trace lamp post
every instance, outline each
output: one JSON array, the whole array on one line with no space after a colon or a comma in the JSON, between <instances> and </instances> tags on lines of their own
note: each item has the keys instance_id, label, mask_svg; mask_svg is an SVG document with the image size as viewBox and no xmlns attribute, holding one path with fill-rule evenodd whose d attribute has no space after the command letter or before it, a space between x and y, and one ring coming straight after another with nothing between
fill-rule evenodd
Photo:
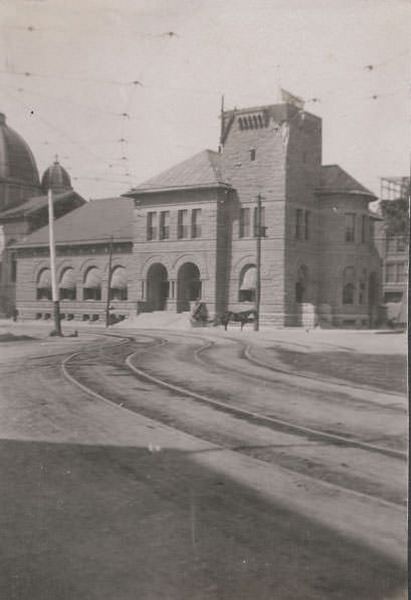
<instances>
[{"instance_id":1,"label":"lamp post","mask_svg":"<svg viewBox=\"0 0 411 600\"><path fill-rule=\"evenodd\" d=\"M254 330L259 332L260 312L261 286L261 239L262 233L261 220L261 216L262 198L260 192L257 196L257 206L255 222L256 248L256 276L255 299L256 314L254 322Z\"/></svg>"},{"instance_id":2,"label":"lamp post","mask_svg":"<svg viewBox=\"0 0 411 600\"><path fill-rule=\"evenodd\" d=\"M54 321L54 331L57 336L62 336L60 312L59 293L56 274L56 256L54 232L54 215L53 196L51 188L48 191L48 207L49 229L50 268L51 274L52 297Z\"/></svg>"}]
</instances>

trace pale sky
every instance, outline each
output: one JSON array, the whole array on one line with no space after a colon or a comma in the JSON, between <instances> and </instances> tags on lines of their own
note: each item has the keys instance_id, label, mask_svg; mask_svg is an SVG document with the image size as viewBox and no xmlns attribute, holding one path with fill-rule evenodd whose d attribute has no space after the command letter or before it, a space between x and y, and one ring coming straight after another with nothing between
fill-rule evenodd
<instances>
[{"instance_id":1,"label":"pale sky","mask_svg":"<svg viewBox=\"0 0 411 600\"><path fill-rule=\"evenodd\" d=\"M339 164L378 195L380 176L410 174L410 100L411 2L406 0L0 0L0 112L6 113L8 124L25 138L34 153L41 173L52 161L56 152L72 177L75 189L89 199L121 194L134 185L205 148L218 149L220 97L224 92L226 108L276 103L278 85L307 100L306 110L323 117L323 164Z\"/></svg>"}]
</instances>

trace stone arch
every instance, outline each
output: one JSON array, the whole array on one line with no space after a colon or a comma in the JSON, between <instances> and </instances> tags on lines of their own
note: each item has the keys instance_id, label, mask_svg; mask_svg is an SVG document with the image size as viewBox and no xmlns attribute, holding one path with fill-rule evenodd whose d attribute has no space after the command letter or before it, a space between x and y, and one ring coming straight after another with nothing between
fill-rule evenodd
<instances>
[{"instance_id":1,"label":"stone arch","mask_svg":"<svg viewBox=\"0 0 411 600\"><path fill-rule=\"evenodd\" d=\"M169 274L170 271L170 261L168 256L161 254L155 254L157 255L152 255L145 260L141 267L140 274L140 279L147 279L147 275L150 268L153 264L159 263L165 266Z\"/></svg>"},{"instance_id":2,"label":"stone arch","mask_svg":"<svg viewBox=\"0 0 411 600\"><path fill-rule=\"evenodd\" d=\"M179 266L177 273L177 312L182 312L190 310L190 302L194 302L201 299L202 290L201 273L199 267L193 262L187 261Z\"/></svg>"},{"instance_id":3,"label":"stone arch","mask_svg":"<svg viewBox=\"0 0 411 600\"><path fill-rule=\"evenodd\" d=\"M167 309L167 302L169 295L169 286L168 271L165 265L160 262L151 262L151 263L146 272L146 286L147 308L148 311L162 311Z\"/></svg>"},{"instance_id":4,"label":"stone arch","mask_svg":"<svg viewBox=\"0 0 411 600\"><path fill-rule=\"evenodd\" d=\"M188 263L192 263L196 265L200 272L201 279L208 279L208 270L206 262L203 257L199 254L195 253L186 253L177 257L171 265L170 274L173 278L177 278L179 270L183 264Z\"/></svg>"},{"instance_id":5,"label":"stone arch","mask_svg":"<svg viewBox=\"0 0 411 600\"><path fill-rule=\"evenodd\" d=\"M255 254L247 254L249 255L243 256L237 260L233 267L233 274L234 278L238 281L242 270L247 264L255 264L256 260L256 258Z\"/></svg>"}]
</instances>

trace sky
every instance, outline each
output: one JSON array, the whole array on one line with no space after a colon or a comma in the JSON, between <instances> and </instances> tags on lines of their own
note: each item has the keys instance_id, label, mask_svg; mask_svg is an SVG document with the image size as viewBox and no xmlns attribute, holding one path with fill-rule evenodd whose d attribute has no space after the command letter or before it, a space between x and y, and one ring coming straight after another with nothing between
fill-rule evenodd
<instances>
[{"instance_id":1,"label":"sky","mask_svg":"<svg viewBox=\"0 0 411 600\"><path fill-rule=\"evenodd\" d=\"M323 118L323 164L339 164L378 196L380 177L410 174L411 2L406 0L23 0L0 0L0 112L5 112L8 124L22 135L34 153L41 174L56 156L71 175L74 188L87 199L114 196L206 148L218 149L219 115L222 93L227 109L276 103L280 86L306 100L305 109Z\"/></svg>"}]
</instances>

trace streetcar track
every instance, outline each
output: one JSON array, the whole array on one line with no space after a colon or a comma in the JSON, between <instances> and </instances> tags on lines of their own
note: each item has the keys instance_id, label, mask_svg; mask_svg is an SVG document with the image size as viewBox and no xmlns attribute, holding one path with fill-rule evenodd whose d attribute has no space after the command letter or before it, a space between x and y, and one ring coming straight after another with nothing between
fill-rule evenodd
<instances>
[{"instance_id":1,"label":"streetcar track","mask_svg":"<svg viewBox=\"0 0 411 600\"><path fill-rule=\"evenodd\" d=\"M367 451L381 454L395 458L404 460L408 457L405 452L373 444L352 438L346 437L335 433L322 431L296 424L292 422L272 416L268 416L231 405L204 394L200 394L188 388L177 385L164 378L160 378L134 365L132 360L142 349L129 353L125 358L125 363L129 370L141 379L152 382L158 386L192 399L221 411L250 422L288 433L294 433L312 440L330 442L334 445L358 448ZM67 365L82 352L74 352L62 362L62 369L65 376L73 383L77 381L73 376L68 373ZM147 333L142 335L155 341L149 345L149 349L159 345L163 346L171 342L163 337ZM211 340L202 338L204 344L197 352L210 346ZM187 337L191 339L198 340L197 336L176 334L180 337ZM84 392L90 390L102 399L103 395L96 393L87 386L84 386ZM134 341L134 337L125 336L128 342ZM105 401L112 402L106 398ZM108 333L107 337L112 336ZM126 410L131 410L125 407Z\"/></svg>"}]
</instances>

